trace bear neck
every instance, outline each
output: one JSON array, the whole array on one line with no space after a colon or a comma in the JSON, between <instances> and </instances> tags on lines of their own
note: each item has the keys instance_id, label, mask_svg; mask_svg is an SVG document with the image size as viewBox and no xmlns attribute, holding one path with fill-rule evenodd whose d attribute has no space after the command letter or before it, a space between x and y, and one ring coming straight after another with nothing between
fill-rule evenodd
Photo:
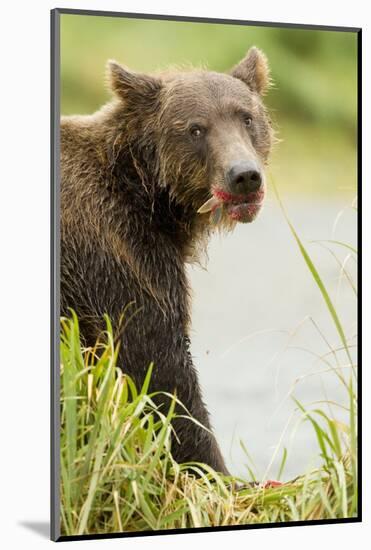
<instances>
[{"instance_id":1,"label":"bear neck","mask_svg":"<svg viewBox=\"0 0 371 550\"><path fill-rule=\"evenodd\" d=\"M181 203L172 195L170 188L160 181L156 174L154 167L145 167L144 172L152 174L150 179L146 175L143 179L143 164L136 158L135 163L131 158L123 157L117 163L118 172L117 176L118 188L124 192L124 200L130 202L132 219L136 219L136 224L141 223L144 233L161 236L161 246L168 246L174 247L174 251L178 251L185 261L192 261L197 260L198 251L200 243L204 246L209 234L208 226L201 222L200 217L195 211L193 205L188 206ZM142 166L139 171L137 166Z\"/></svg>"}]
</instances>

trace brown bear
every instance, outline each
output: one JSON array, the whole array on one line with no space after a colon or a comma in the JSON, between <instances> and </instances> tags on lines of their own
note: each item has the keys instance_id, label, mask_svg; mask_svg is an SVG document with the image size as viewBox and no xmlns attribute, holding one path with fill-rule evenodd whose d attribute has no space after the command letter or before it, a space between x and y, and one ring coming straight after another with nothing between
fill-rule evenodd
<instances>
[{"instance_id":1,"label":"brown bear","mask_svg":"<svg viewBox=\"0 0 371 550\"><path fill-rule=\"evenodd\" d=\"M228 472L210 425L209 415L203 402L197 374L190 352L190 292L186 275L186 262L194 261L214 228L232 229L237 222L251 222L258 213L264 198L265 186L264 170L271 147L273 134L269 117L262 102L262 96L269 83L268 65L264 54L255 47L249 50L245 58L226 75L201 69L148 75L132 72L112 61L108 63L108 80L114 99L92 115L62 117L61 126L61 314L67 316L71 307L78 315L82 334L89 346L94 344L103 327L103 315L108 314L117 330L123 311L131 304L131 309L120 335L119 366L140 385L151 362L155 364L149 390L174 393L205 429L188 419L179 418L174 422L177 439L173 440L172 453L177 462L202 461L223 474Z\"/></svg>"}]
</instances>

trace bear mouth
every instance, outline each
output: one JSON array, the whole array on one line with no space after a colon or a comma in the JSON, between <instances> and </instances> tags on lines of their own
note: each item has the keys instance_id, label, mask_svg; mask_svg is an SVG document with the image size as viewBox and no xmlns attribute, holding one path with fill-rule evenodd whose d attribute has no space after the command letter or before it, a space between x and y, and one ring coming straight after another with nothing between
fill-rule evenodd
<instances>
[{"instance_id":1,"label":"bear mouth","mask_svg":"<svg viewBox=\"0 0 371 550\"><path fill-rule=\"evenodd\" d=\"M257 191L253 191L243 195L238 195L227 192L220 188L212 188L212 198L210 199L199 208L198 212L203 213L210 212L211 218L214 223L218 223L224 215L228 216L231 220L242 223L250 223L256 218L263 204L265 193L264 188Z\"/></svg>"}]
</instances>

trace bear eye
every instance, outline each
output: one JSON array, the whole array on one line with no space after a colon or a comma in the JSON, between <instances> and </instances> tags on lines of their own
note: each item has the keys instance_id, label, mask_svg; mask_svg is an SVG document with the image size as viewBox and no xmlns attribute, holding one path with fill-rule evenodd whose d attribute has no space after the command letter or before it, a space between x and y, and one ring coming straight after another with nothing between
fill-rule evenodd
<instances>
[{"instance_id":1,"label":"bear eye","mask_svg":"<svg viewBox=\"0 0 371 550\"><path fill-rule=\"evenodd\" d=\"M193 124L189 129L189 131L191 135L194 139L198 139L201 138L204 133L204 129L200 126L196 124Z\"/></svg>"},{"instance_id":2,"label":"bear eye","mask_svg":"<svg viewBox=\"0 0 371 550\"><path fill-rule=\"evenodd\" d=\"M244 115L243 119L244 121L245 126L247 127L251 127L252 125L252 117L249 115Z\"/></svg>"}]
</instances>

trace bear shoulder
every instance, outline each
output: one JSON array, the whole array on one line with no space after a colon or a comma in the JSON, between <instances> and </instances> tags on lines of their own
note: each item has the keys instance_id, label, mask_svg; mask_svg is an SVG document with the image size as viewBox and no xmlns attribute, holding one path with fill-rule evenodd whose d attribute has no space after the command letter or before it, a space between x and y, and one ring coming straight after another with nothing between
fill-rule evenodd
<instances>
[{"instance_id":1,"label":"bear shoulder","mask_svg":"<svg viewBox=\"0 0 371 550\"><path fill-rule=\"evenodd\" d=\"M74 115L70 116L62 116L60 127L60 146L62 177L62 181L70 176L71 171L75 174L80 174L81 180L89 171L91 175L101 173L107 163L106 158L106 140L102 130L102 125L96 115Z\"/></svg>"},{"instance_id":2,"label":"bear shoulder","mask_svg":"<svg viewBox=\"0 0 371 550\"><path fill-rule=\"evenodd\" d=\"M62 116L60 126L60 134L62 153L69 147L79 146L80 147L92 142L96 137L98 127L93 115L71 115L67 116Z\"/></svg>"}]
</instances>

